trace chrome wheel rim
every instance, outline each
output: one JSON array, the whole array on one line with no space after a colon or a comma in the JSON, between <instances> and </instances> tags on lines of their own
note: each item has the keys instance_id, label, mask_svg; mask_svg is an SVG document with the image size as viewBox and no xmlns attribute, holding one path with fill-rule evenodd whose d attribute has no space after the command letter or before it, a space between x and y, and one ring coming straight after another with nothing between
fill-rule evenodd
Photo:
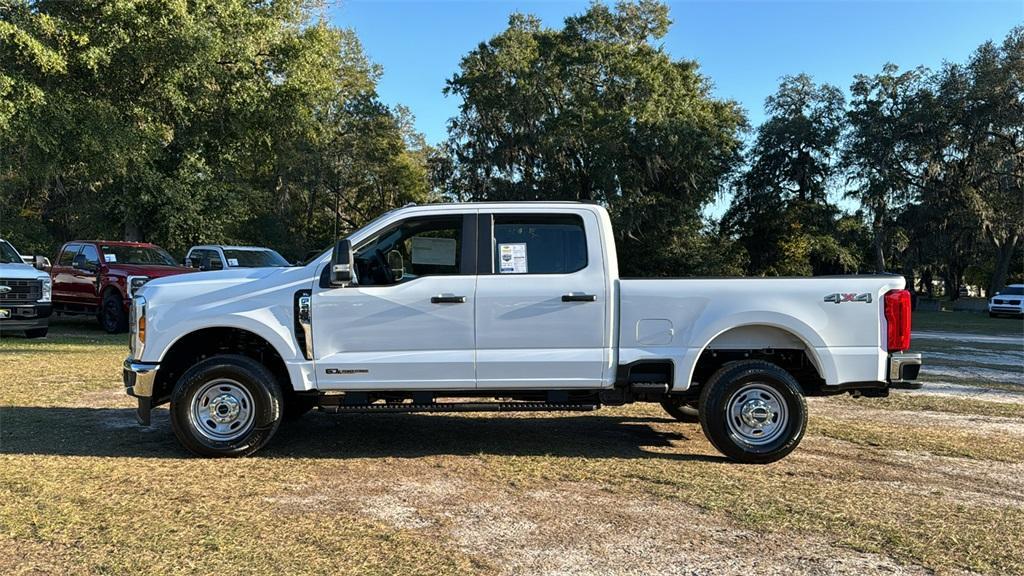
<instances>
[{"instance_id":1,"label":"chrome wheel rim","mask_svg":"<svg viewBox=\"0 0 1024 576\"><path fill-rule=\"evenodd\" d=\"M222 442L234 440L243 436L252 428L254 420L254 404L251 395L239 382L227 379L218 379L205 384L192 398L190 413L191 424L201 435L210 440Z\"/></svg>"},{"instance_id":2,"label":"chrome wheel rim","mask_svg":"<svg viewBox=\"0 0 1024 576\"><path fill-rule=\"evenodd\" d=\"M788 408L781 394L772 387L763 383L755 382L743 386L731 396L727 405L728 415L727 421L730 434L739 442L753 446L762 446L776 441L786 430L788 419Z\"/></svg>"}]
</instances>

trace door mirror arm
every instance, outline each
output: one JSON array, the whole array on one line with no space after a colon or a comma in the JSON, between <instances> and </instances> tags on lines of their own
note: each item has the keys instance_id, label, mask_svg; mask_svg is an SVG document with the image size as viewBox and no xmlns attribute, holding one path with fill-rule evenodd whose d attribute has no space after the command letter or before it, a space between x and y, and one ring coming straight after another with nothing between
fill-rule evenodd
<instances>
[{"instance_id":1,"label":"door mirror arm","mask_svg":"<svg viewBox=\"0 0 1024 576\"><path fill-rule=\"evenodd\" d=\"M338 241L332 253L330 264L330 284L334 287L343 287L351 283L353 279L353 251L351 243L348 239L343 239Z\"/></svg>"}]
</instances>

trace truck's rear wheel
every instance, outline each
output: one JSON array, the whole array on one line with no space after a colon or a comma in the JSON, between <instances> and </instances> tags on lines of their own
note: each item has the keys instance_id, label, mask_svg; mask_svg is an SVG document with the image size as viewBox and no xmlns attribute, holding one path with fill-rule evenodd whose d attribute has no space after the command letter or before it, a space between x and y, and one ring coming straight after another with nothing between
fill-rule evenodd
<instances>
[{"instance_id":1,"label":"truck's rear wheel","mask_svg":"<svg viewBox=\"0 0 1024 576\"><path fill-rule=\"evenodd\" d=\"M807 407L799 385L790 374L778 366L768 362L751 360L732 363L722 367L710 378L702 391L700 399L700 421L705 434L718 450L731 459L745 463L769 463L781 459L797 447L805 432L807 420Z\"/></svg>"},{"instance_id":2,"label":"truck's rear wheel","mask_svg":"<svg viewBox=\"0 0 1024 576\"><path fill-rule=\"evenodd\" d=\"M661 401L661 405L666 412L678 421L683 422L694 423L699 422L699 411L694 400L675 397L669 397L668 399Z\"/></svg>"},{"instance_id":3,"label":"truck's rear wheel","mask_svg":"<svg viewBox=\"0 0 1024 576\"><path fill-rule=\"evenodd\" d=\"M269 441L279 426L282 414L282 394L274 377L267 368L248 357L237 355L220 355L206 359L185 372L178 381L172 395L170 408L172 429L181 443L191 451L204 456L244 456L254 453Z\"/></svg>"}]
</instances>

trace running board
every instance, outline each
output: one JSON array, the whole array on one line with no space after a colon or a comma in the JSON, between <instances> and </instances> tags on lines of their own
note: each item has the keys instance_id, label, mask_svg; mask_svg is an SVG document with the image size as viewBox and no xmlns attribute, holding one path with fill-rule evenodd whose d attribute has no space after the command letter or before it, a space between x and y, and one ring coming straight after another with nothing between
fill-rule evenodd
<instances>
[{"instance_id":1,"label":"running board","mask_svg":"<svg viewBox=\"0 0 1024 576\"><path fill-rule=\"evenodd\" d=\"M323 411L331 413L402 413L425 412L515 412L538 411L593 411L598 409L601 405L590 403L558 403L536 402L460 402L456 403L381 403L348 405L344 404L322 404L318 407Z\"/></svg>"}]
</instances>

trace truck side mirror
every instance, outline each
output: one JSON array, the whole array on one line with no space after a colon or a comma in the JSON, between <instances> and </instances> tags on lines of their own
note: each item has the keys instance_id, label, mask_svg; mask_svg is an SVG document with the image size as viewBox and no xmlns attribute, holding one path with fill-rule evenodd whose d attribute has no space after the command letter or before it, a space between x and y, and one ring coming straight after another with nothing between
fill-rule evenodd
<instances>
[{"instance_id":1,"label":"truck side mirror","mask_svg":"<svg viewBox=\"0 0 1024 576\"><path fill-rule=\"evenodd\" d=\"M39 270L44 270L47 266L47 259L40 255L35 255L33 258L33 267Z\"/></svg>"},{"instance_id":2,"label":"truck side mirror","mask_svg":"<svg viewBox=\"0 0 1024 576\"><path fill-rule=\"evenodd\" d=\"M347 239L343 239L338 241L332 253L330 279L330 285L337 287L341 287L346 285L352 281L353 275L353 252L351 242Z\"/></svg>"},{"instance_id":3,"label":"truck side mirror","mask_svg":"<svg viewBox=\"0 0 1024 576\"><path fill-rule=\"evenodd\" d=\"M77 254L73 259L72 263L72 267L76 269L80 269L84 270L88 268L86 258L84 254Z\"/></svg>"}]
</instances>

